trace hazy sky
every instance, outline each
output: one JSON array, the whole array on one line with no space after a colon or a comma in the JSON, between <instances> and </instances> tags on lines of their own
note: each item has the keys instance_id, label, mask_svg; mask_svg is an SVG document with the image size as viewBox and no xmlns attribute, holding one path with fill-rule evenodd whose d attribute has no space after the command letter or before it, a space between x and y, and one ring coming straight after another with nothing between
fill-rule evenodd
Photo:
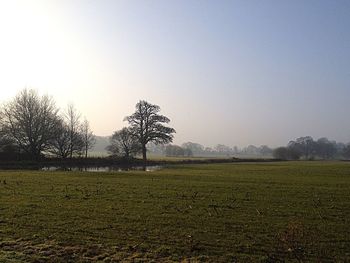
<instances>
[{"instance_id":1,"label":"hazy sky","mask_svg":"<svg viewBox=\"0 0 350 263\"><path fill-rule=\"evenodd\" d=\"M54 97L58 105L63 108L71 101L86 116L96 135L108 135L127 124L122 119L132 113L138 100L143 99L160 106L163 113L171 119L171 126L177 130L174 143L193 141L212 146L219 143L242 146L249 144L285 145L289 140L301 136L310 135L316 138L323 136L346 142L350 142L350 1L332 0L248 1L202 1L174 1L127 0L123 1L89 0L32 1L0 0L0 101L6 101L25 87L31 87Z\"/></svg>"}]
</instances>

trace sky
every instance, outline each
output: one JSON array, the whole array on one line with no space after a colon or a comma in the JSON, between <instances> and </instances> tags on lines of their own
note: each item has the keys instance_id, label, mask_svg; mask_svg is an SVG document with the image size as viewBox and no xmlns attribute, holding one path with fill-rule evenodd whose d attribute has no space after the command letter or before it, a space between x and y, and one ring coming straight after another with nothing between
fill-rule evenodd
<instances>
[{"instance_id":1,"label":"sky","mask_svg":"<svg viewBox=\"0 0 350 263\"><path fill-rule=\"evenodd\" d=\"M135 105L139 100L146 100L161 107L161 113L170 118L170 124L177 132L173 143L179 144L190 141L212 146L219 144L242 147L250 144L275 146L286 145L289 140L308 135L316 138L325 137L344 142L350 142L350 31L350 1L344 0L282 0L202 1L182 0L138 0L112 1L102 0L0 0L0 102L6 102L25 87L36 89L41 94L51 95L62 110L71 102L88 119L95 135L109 135L127 125L122 118L133 113Z\"/></svg>"}]
</instances>

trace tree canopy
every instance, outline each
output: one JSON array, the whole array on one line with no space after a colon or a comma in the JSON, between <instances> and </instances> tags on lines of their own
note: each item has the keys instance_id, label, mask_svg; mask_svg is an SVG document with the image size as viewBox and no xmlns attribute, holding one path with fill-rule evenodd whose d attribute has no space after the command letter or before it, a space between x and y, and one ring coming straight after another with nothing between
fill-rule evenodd
<instances>
[{"instance_id":1,"label":"tree canopy","mask_svg":"<svg viewBox=\"0 0 350 263\"><path fill-rule=\"evenodd\" d=\"M169 123L170 119L163 115L159 114L161 108L157 105L151 104L146 101L142 100L137 103L135 112L131 115L126 117L124 120L128 121L130 125L130 130L133 136L137 139L140 144L142 149L142 153L144 162L146 162L147 158L147 150L146 146L148 142L153 142L157 144L163 144L167 143L172 142L173 138L173 133L177 132L173 128L165 126L164 123Z\"/></svg>"}]
</instances>

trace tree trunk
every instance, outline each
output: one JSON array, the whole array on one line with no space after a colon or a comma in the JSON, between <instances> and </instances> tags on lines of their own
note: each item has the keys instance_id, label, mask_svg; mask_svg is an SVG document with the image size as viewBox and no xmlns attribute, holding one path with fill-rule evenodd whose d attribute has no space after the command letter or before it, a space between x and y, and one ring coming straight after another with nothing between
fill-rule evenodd
<instances>
[{"instance_id":1,"label":"tree trunk","mask_svg":"<svg viewBox=\"0 0 350 263\"><path fill-rule=\"evenodd\" d=\"M146 166L147 162L147 158L146 154L147 148L146 150L146 145L142 145L142 149L143 161L143 165Z\"/></svg>"}]
</instances>

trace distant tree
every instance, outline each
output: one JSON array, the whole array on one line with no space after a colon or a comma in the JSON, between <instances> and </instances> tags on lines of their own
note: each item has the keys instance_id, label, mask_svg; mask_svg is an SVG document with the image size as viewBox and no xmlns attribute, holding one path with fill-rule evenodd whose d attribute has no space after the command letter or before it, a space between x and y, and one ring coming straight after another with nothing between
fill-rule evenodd
<instances>
[{"instance_id":1,"label":"distant tree","mask_svg":"<svg viewBox=\"0 0 350 263\"><path fill-rule=\"evenodd\" d=\"M81 127L81 132L83 147L83 149L85 156L86 159L88 155L88 151L95 145L96 141L95 135L93 133L90 128L89 122L85 119L82 124Z\"/></svg>"},{"instance_id":2,"label":"distant tree","mask_svg":"<svg viewBox=\"0 0 350 263\"><path fill-rule=\"evenodd\" d=\"M300 159L302 155L300 151L298 149L291 147L287 147L288 152L287 159L292 160L298 160Z\"/></svg>"},{"instance_id":3,"label":"distant tree","mask_svg":"<svg viewBox=\"0 0 350 263\"><path fill-rule=\"evenodd\" d=\"M188 157L192 157L193 155L193 154L192 150L187 148L183 148L184 152L184 156Z\"/></svg>"},{"instance_id":4,"label":"distant tree","mask_svg":"<svg viewBox=\"0 0 350 263\"><path fill-rule=\"evenodd\" d=\"M212 156L217 155L217 153L213 148L209 147L204 147L204 148L203 152L199 153L199 152L194 155L201 156Z\"/></svg>"},{"instance_id":5,"label":"distant tree","mask_svg":"<svg viewBox=\"0 0 350 263\"><path fill-rule=\"evenodd\" d=\"M39 96L35 90L24 89L11 101L4 105L1 112L1 124L2 130L6 135L10 139L22 150L33 158L38 160L41 156L42 153L50 148L50 143L54 137L56 132L57 126L58 111L53 100L47 96Z\"/></svg>"},{"instance_id":6,"label":"distant tree","mask_svg":"<svg viewBox=\"0 0 350 263\"><path fill-rule=\"evenodd\" d=\"M324 159L329 159L334 158L337 152L337 146L336 142L332 142L330 141L326 138L319 138L315 143L315 151L318 156Z\"/></svg>"},{"instance_id":7,"label":"distant tree","mask_svg":"<svg viewBox=\"0 0 350 263\"><path fill-rule=\"evenodd\" d=\"M337 153L342 153L345 148L346 148L346 144L339 142L337 142L336 145Z\"/></svg>"},{"instance_id":8,"label":"distant tree","mask_svg":"<svg viewBox=\"0 0 350 263\"><path fill-rule=\"evenodd\" d=\"M165 150L166 146L163 144L156 144L152 142L151 142L149 143L148 143L147 147L147 151L155 155L165 155Z\"/></svg>"},{"instance_id":9,"label":"distant tree","mask_svg":"<svg viewBox=\"0 0 350 263\"><path fill-rule=\"evenodd\" d=\"M215 150L217 153L222 154L229 155L232 151L230 147L222 144L219 144L215 146Z\"/></svg>"},{"instance_id":10,"label":"distant tree","mask_svg":"<svg viewBox=\"0 0 350 263\"><path fill-rule=\"evenodd\" d=\"M350 158L350 143L346 145L343 150L342 155L346 158Z\"/></svg>"},{"instance_id":11,"label":"distant tree","mask_svg":"<svg viewBox=\"0 0 350 263\"><path fill-rule=\"evenodd\" d=\"M251 145L247 146L247 147L243 149L243 153L244 153L248 155L258 155L259 151L258 147L257 147L253 145Z\"/></svg>"},{"instance_id":12,"label":"distant tree","mask_svg":"<svg viewBox=\"0 0 350 263\"><path fill-rule=\"evenodd\" d=\"M204 146L203 146L200 144L191 142L187 142L182 144L182 148L192 150L190 151L194 154L192 155L202 155L205 151Z\"/></svg>"},{"instance_id":13,"label":"distant tree","mask_svg":"<svg viewBox=\"0 0 350 263\"><path fill-rule=\"evenodd\" d=\"M277 159L280 159L285 160L289 159L289 157L288 148L286 147L279 147L273 150L273 157Z\"/></svg>"},{"instance_id":14,"label":"distant tree","mask_svg":"<svg viewBox=\"0 0 350 263\"><path fill-rule=\"evenodd\" d=\"M295 157L294 159L300 159L303 154L302 150L299 144L298 144L294 141L290 141L287 146L288 147L286 147L289 152L292 152Z\"/></svg>"},{"instance_id":15,"label":"distant tree","mask_svg":"<svg viewBox=\"0 0 350 263\"><path fill-rule=\"evenodd\" d=\"M167 145L166 148L165 153L166 151L166 156L172 156L177 157L186 155L185 154L185 152L183 148L177 145Z\"/></svg>"},{"instance_id":16,"label":"distant tree","mask_svg":"<svg viewBox=\"0 0 350 263\"><path fill-rule=\"evenodd\" d=\"M266 145L263 145L258 148L260 149L258 149L260 154L264 156L266 156L272 154L273 150L271 149Z\"/></svg>"},{"instance_id":17,"label":"distant tree","mask_svg":"<svg viewBox=\"0 0 350 263\"><path fill-rule=\"evenodd\" d=\"M279 147L275 149L274 149L272 153L273 157L277 159L288 160L299 160L301 155L300 152L295 149L291 147Z\"/></svg>"},{"instance_id":18,"label":"distant tree","mask_svg":"<svg viewBox=\"0 0 350 263\"><path fill-rule=\"evenodd\" d=\"M146 101L139 101L136 105L136 111L131 115L124 118L129 122L131 131L134 137L136 137L142 148L142 153L144 164L147 160L147 147L146 147L149 142L153 142L156 144L165 144L173 141L173 137L174 129L163 125L164 123L168 123L170 122L169 118L159 114L160 108L159 106L151 104Z\"/></svg>"},{"instance_id":19,"label":"distant tree","mask_svg":"<svg viewBox=\"0 0 350 263\"><path fill-rule=\"evenodd\" d=\"M343 157L344 149L346 148L346 144L339 142L337 142L335 146L336 148L336 154L334 158L341 158Z\"/></svg>"},{"instance_id":20,"label":"distant tree","mask_svg":"<svg viewBox=\"0 0 350 263\"><path fill-rule=\"evenodd\" d=\"M300 152L305 159L307 159L311 158L315 154L316 148L316 144L311 136L307 136L303 137L300 137L298 138L294 141L289 142L288 146L289 148L293 148L294 151L296 151Z\"/></svg>"},{"instance_id":21,"label":"distant tree","mask_svg":"<svg viewBox=\"0 0 350 263\"><path fill-rule=\"evenodd\" d=\"M129 128L124 127L124 128L118 131L114 132L110 140L110 144L111 145L107 146L107 150L111 155L118 156L122 156L126 158L128 158L134 156L140 152L142 148L142 147L137 138L133 134Z\"/></svg>"}]
</instances>

